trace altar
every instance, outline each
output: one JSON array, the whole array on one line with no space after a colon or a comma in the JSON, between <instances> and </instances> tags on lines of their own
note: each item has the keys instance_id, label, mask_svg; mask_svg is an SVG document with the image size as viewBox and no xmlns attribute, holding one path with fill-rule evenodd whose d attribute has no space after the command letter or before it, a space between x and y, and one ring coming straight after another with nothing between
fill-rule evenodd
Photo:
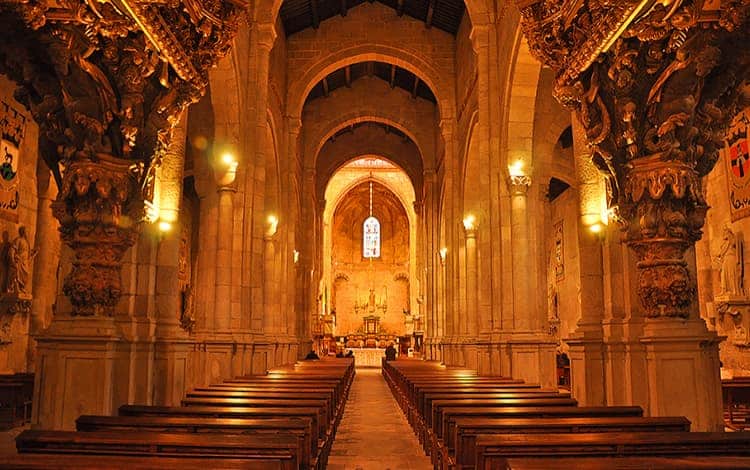
<instances>
[{"instance_id":1,"label":"altar","mask_svg":"<svg viewBox=\"0 0 750 470\"><path fill-rule=\"evenodd\" d=\"M385 355L385 348L346 348L354 353L355 367L381 367L381 360Z\"/></svg>"}]
</instances>

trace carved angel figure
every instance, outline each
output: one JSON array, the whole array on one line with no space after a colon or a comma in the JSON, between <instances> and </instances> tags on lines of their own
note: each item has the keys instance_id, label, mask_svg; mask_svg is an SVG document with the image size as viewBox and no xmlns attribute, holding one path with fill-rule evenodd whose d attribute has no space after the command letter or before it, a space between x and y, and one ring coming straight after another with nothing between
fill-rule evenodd
<instances>
[{"instance_id":1,"label":"carved angel figure","mask_svg":"<svg viewBox=\"0 0 750 470\"><path fill-rule=\"evenodd\" d=\"M742 293L740 288L741 282L740 276L741 268L739 261L737 237L727 223L723 230L723 235L721 248L716 260L720 270L720 278L721 294L739 295Z\"/></svg>"}]
</instances>

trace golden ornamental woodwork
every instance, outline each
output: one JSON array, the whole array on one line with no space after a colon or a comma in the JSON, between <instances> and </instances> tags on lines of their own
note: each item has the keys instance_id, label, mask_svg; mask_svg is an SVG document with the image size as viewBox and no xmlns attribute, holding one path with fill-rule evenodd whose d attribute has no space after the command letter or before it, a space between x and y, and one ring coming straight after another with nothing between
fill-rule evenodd
<instances>
[{"instance_id":1,"label":"golden ornamental woodwork","mask_svg":"<svg viewBox=\"0 0 750 470\"><path fill-rule=\"evenodd\" d=\"M74 306L74 315L112 314L120 292L120 261L126 249L134 244L143 215L144 200L151 200L154 176L182 110L201 96L208 84L208 69L227 52L246 5L243 0L174 0L163 2L128 0L72 1L0 0L0 71L17 83L16 99L28 107L40 129L39 152L54 173L60 191L53 212L60 221L62 238L76 252L72 270L63 287Z\"/></svg>"},{"instance_id":2,"label":"golden ornamental woodwork","mask_svg":"<svg viewBox=\"0 0 750 470\"><path fill-rule=\"evenodd\" d=\"M683 255L701 237L707 209L701 180L715 165L729 122L750 99L750 20L750 3L739 1L723 1L720 8L710 9L700 1L628 2L540 1L519 3L523 18L523 29L533 53L556 71L555 95L564 104L574 109L584 128L594 164L606 177L609 209L622 225L623 239L638 255L638 293L648 317L688 317L691 311L696 288Z\"/></svg>"}]
</instances>

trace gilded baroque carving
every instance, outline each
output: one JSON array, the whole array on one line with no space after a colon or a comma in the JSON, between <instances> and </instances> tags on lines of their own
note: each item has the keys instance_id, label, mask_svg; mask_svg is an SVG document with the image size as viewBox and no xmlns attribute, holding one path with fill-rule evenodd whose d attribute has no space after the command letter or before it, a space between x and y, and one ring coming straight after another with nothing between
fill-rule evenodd
<instances>
[{"instance_id":1,"label":"gilded baroque carving","mask_svg":"<svg viewBox=\"0 0 750 470\"><path fill-rule=\"evenodd\" d=\"M735 0L723 1L720 10L705 10L703 2L677 0L666 2L586 2L579 0L542 0L519 3L523 17L523 28L533 53L557 72L555 96L564 104L574 109L585 129L593 161L606 178L609 206L623 228L623 239L637 254L639 275L638 292L648 317L688 317L694 309L695 281L691 277L684 254L701 236L707 209L701 179L714 167L729 123L750 97L750 20L750 3Z\"/></svg>"},{"instance_id":2,"label":"gilded baroque carving","mask_svg":"<svg viewBox=\"0 0 750 470\"><path fill-rule=\"evenodd\" d=\"M76 315L112 314L120 293L120 262L125 251L135 242L145 203L152 197L153 179L182 109L198 99L206 88L208 70L228 49L246 4L241 0L177 0L166 2L127 0L78 1L0 0L0 71L17 83L16 99L28 107L40 128L39 152L53 172L60 191L52 209L60 221L62 238L76 252L72 271L66 279L63 290L70 297Z\"/></svg>"}]
</instances>

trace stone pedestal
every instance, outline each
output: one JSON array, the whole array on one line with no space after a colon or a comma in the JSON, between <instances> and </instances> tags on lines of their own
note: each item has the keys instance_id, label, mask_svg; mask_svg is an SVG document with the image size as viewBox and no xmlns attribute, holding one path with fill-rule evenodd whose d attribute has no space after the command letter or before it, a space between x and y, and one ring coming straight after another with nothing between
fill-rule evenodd
<instances>
[{"instance_id":1,"label":"stone pedestal","mask_svg":"<svg viewBox=\"0 0 750 470\"><path fill-rule=\"evenodd\" d=\"M505 341L505 348L510 369L509 373L505 374L517 379L522 379L529 383L535 383L546 389L557 389L555 353L557 345L554 339L543 333L531 333L515 334Z\"/></svg>"},{"instance_id":2,"label":"stone pedestal","mask_svg":"<svg viewBox=\"0 0 750 470\"><path fill-rule=\"evenodd\" d=\"M32 427L36 429L75 429L75 419L82 414L113 415L121 404L127 403L131 379L128 346L123 340L114 320L110 318L75 319L69 318L55 318L47 330L36 337L38 349L32 419Z\"/></svg>"},{"instance_id":3,"label":"stone pedestal","mask_svg":"<svg viewBox=\"0 0 750 470\"><path fill-rule=\"evenodd\" d=\"M708 331L703 321L699 319L686 321L670 320L651 320L646 322L640 342L645 345L649 395L648 416L686 416L691 422L691 431L723 431L722 402L718 347L723 338L712 332Z\"/></svg>"},{"instance_id":4,"label":"stone pedestal","mask_svg":"<svg viewBox=\"0 0 750 470\"><path fill-rule=\"evenodd\" d=\"M580 333L564 341L569 347L568 354L570 359L571 381L571 393L581 406L600 406L605 404L605 391L604 387L605 381L603 346L601 337Z\"/></svg>"}]
</instances>

